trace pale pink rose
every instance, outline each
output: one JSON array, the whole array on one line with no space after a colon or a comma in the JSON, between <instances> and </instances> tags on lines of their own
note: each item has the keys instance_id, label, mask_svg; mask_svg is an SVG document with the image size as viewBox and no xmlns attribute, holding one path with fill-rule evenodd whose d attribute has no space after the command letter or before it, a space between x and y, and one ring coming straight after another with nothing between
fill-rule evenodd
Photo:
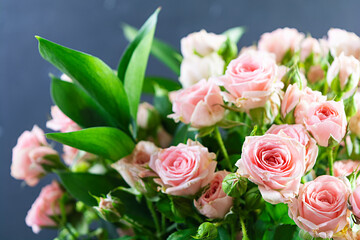
<instances>
[{"instance_id":1,"label":"pale pink rose","mask_svg":"<svg viewBox=\"0 0 360 240\"><path fill-rule=\"evenodd\" d=\"M183 87L186 88L190 87L198 82L203 79L208 79L211 77L215 77L219 76L223 74L224 70L225 63L221 56L216 53L215 53L202 57L195 55L188 57L184 58L181 64L180 69L180 75L179 80Z\"/></svg>"},{"instance_id":2,"label":"pale pink rose","mask_svg":"<svg viewBox=\"0 0 360 240\"><path fill-rule=\"evenodd\" d=\"M259 50L266 51L275 54L277 63L280 63L287 51L295 52L299 49L300 43L304 37L304 33L299 33L296 29L290 28L280 28L271 32L265 33L261 35L258 45Z\"/></svg>"},{"instance_id":3,"label":"pale pink rose","mask_svg":"<svg viewBox=\"0 0 360 240\"><path fill-rule=\"evenodd\" d=\"M86 152L80 150L67 145L63 145L63 152L62 157L64 161L67 165L73 165L73 164L88 160L90 160L96 158L96 156L90 153Z\"/></svg>"},{"instance_id":4,"label":"pale pink rose","mask_svg":"<svg viewBox=\"0 0 360 240\"><path fill-rule=\"evenodd\" d=\"M281 114L284 119L288 113L289 114L292 110L294 110L297 105L299 104L300 100L303 95L303 91L300 90L298 86L298 84L292 84L288 86L282 100L281 105Z\"/></svg>"},{"instance_id":5,"label":"pale pink rose","mask_svg":"<svg viewBox=\"0 0 360 240\"><path fill-rule=\"evenodd\" d=\"M12 153L11 175L16 179L23 180L30 186L35 186L38 182L40 177L44 175L45 171L41 165L47 163L47 160L43 158L47 155L54 155L58 153L50 147L46 141L44 133L38 126L34 125L33 130L23 132L19 138L18 137L17 145L13 148Z\"/></svg>"},{"instance_id":6,"label":"pale pink rose","mask_svg":"<svg viewBox=\"0 0 360 240\"><path fill-rule=\"evenodd\" d=\"M359 218L360 218L360 185L358 185L353 191L350 196L349 201L351 205L351 210L356 217Z\"/></svg>"},{"instance_id":7,"label":"pale pink rose","mask_svg":"<svg viewBox=\"0 0 360 240\"><path fill-rule=\"evenodd\" d=\"M216 85L212 79L208 80L210 81L202 80L196 84L189 88L185 89L179 90L172 94L173 104L172 110L175 113L168 116L176 121L181 121L194 127L199 128L215 125L218 122L224 117L225 109L220 105L223 105L223 100L220 92L220 88Z\"/></svg>"},{"instance_id":8,"label":"pale pink rose","mask_svg":"<svg viewBox=\"0 0 360 240\"><path fill-rule=\"evenodd\" d=\"M299 190L301 177L303 176L305 169L305 147L296 140L284 135L266 134L262 136L254 136L246 137L243 147L241 157L236 164L238 173L242 176L247 178L251 181L258 185L260 191L265 201L275 204L282 202L288 202L297 195Z\"/></svg>"},{"instance_id":9,"label":"pale pink rose","mask_svg":"<svg viewBox=\"0 0 360 240\"><path fill-rule=\"evenodd\" d=\"M186 145L182 143L176 146L161 150L156 154L152 155L149 166L157 173L160 178L153 180L157 183L162 186L162 191L171 195L194 195L203 187L209 183L213 177L217 162L215 161L216 155L208 152L208 149L200 144L189 139Z\"/></svg>"},{"instance_id":10,"label":"pale pink rose","mask_svg":"<svg viewBox=\"0 0 360 240\"><path fill-rule=\"evenodd\" d=\"M56 106L57 105L51 107L51 113L52 119L48 121L47 120L46 127L55 131L65 132L69 132L81 130L81 128L73 121L68 117Z\"/></svg>"},{"instance_id":11,"label":"pale pink rose","mask_svg":"<svg viewBox=\"0 0 360 240\"><path fill-rule=\"evenodd\" d=\"M60 215L61 211L60 210L59 201L63 194L63 191L57 182L53 181L50 185L43 187L38 197L33 204L31 208L28 212L25 220L27 225L32 228L34 233L38 233L42 227L54 227L58 225L51 218L51 216L56 215Z\"/></svg>"},{"instance_id":12,"label":"pale pink rose","mask_svg":"<svg viewBox=\"0 0 360 240\"><path fill-rule=\"evenodd\" d=\"M191 56L195 54L198 54L202 56L206 56L214 52L217 52L220 48L222 44L226 41L226 36L224 35L219 35L212 33L207 33L206 30L200 30L202 31L192 33L185 37L181 39L181 51L182 55L186 58Z\"/></svg>"},{"instance_id":13,"label":"pale pink rose","mask_svg":"<svg viewBox=\"0 0 360 240\"><path fill-rule=\"evenodd\" d=\"M300 49L300 60L303 61L304 61L312 54L315 56L319 56L323 54L322 51L319 41L316 39L311 37L307 37L301 42Z\"/></svg>"},{"instance_id":14,"label":"pale pink rose","mask_svg":"<svg viewBox=\"0 0 360 240\"><path fill-rule=\"evenodd\" d=\"M313 67L312 65L307 73L307 78L309 82L313 84L325 78L325 74L323 70L320 65L314 65Z\"/></svg>"},{"instance_id":15,"label":"pale pink rose","mask_svg":"<svg viewBox=\"0 0 360 240\"><path fill-rule=\"evenodd\" d=\"M336 142L340 143L344 135L345 137L347 124L343 101L338 102L332 101L328 101L320 103L312 103L308 109L308 111L305 116L305 125L307 129L312 135L320 146L328 147L329 142L331 136Z\"/></svg>"},{"instance_id":16,"label":"pale pink rose","mask_svg":"<svg viewBox=\"0 0 360 240\"><path fill-rule=\"evenodd\" d=\"M313 237L330 238L336 233L342 230L347 224L347 201L349 194L349 183L332 176L324 175L318 177L313 181L307 182L300 187L299 196L291 202L289 204L289 215L299 227L310 233Z\"/></svg>"},{"instance_id":17,"label":"pale pink rose","mask_svg":"<svg viewBox=\"0 0 360 240\"><path fill-rule=\"evenodd\" d=\"M357 59L352 56L346 56L342 53L337 57L336 57L330 66L327 73L327 80L330 87L332 83L338 76L340 83L340 87L339 91L344 91L350 93L347 95L352 95L356 88L359 82L360 78L360 63Z\"/></svg>"},{"instance_id":18,"label":"pale pink rose","mask_svg":"<svg viewBox=\"0 0 360 240\"><path fill-rule=\"evenodd\" d=\"M149 163L151 156L159 151L159 150L152 142L140 141L135 148L131 154L121 159L112 165L113 168L117 170L130 187L134 188L142 192L146 192L144 184L141 178L148 176L155 175L150 171L148 169Z\"/></svg>"},{"instance_id":19,"label":"pale pink rose","mask_svg":"<svg viewBox=\"0 0 360 240\"><path fill-rule=\"evenodd\" d=\"M276 134L283 133L299 142L304 146L306 150L305 157L305 173L311 170L315 164L318 153L318 148L316 142L309 134L306 130L304 126L300 124L296 124L292 125L285 124L283 125L272 125L268 131L265 133L270 134Z\"/></svg>"},{"instance_id":20,"label":"pale pink rose","mask_svg":"<svg viewBox=\"0 0 360 240\"><path fill-rule=\"evenodd\" d=\"M171 135L166 131L165 131L163 127L160 127L157 132L157 137L159 142L159 146L163 148L164 148L168 147L171 143L173 139L172 135Z\"/></svg>"},{"instance_id":21,"label":"pale pink rose","mask_svg":"<svg viewBox=\"0 0 360 240\"><path fill-rule=\"evenodd\" d=\"M277 78L277 74L278 68L274 59L266 52L252 51L246 51L246 52L230 62L227 68L225 75L218 79L218 84L223 86L229 92L224 94L226 100L235 104L236 106L247 110L264 106L265 104L270 98L272 94L279 91L283 87L283 83Z\"/></svg>"},{"instance_id":22,"label":"pale pink rose","mask_svg":"<svg viewBox=\"0 0 360 240\"><path fill-rule=\"evenodd\" d=\"M343 53L348 56L353 56L358 59L360 59L360 38L354 33L345 31L345 30L333 28L328 31L328 37L327 41L331 52L334 56L338 56L342 53Z\"/></svg>"},{"instance_id":23,"label":"pale pink rose","mask_svg":"<svg viewBox=\"0 0 360 240\"><path fill-rule=\"evenodd\" d=\"M144 129L148 129L150 118L151 112L155 111L154 107L150 104L146 102L142 102L144 103L139 104L138 108L137 117L137 124L140 128Z\"/></svg>"},{"instance_id":24,"label":"pale pink rose","mask_svg":"<svg viewBox=\"0 0 360 240\"><path fill-rule=\"evenodd\" d=\"M355 102L357 109L357 111L355 115L350 118L349 123L349 129L350 131L358 136L360 136L360 94L359 89L355 94L354 96Z\"/></svg>"},{"instance_id":25,"label":"pale pink rose","mask_svg":"<svg viewBox=\"0 0 360 240\"><path fill-rule=\"evenodd\" d=\"M211 219L222 218L228 213L233 204L233 199L224 192L222 188L222 182L225 177L230 173L226 171L220 171L215 173L213 179L211 180L209 188L204 191L200 198L194 201L195 206L201 214Z\"/></svg>"},{"instance_id":26,"label":"pale pink rose","mask_svg":"<svg viewBox=\"0 0 360 240\"><path fill-rule=\"evenodd\" d=\"M348 160L342 160L340 161L335 161L334 164L334 175L337 177L348 176L355 171L359 171L360 169L360 161Z\"/></svg>"}]
</instances>

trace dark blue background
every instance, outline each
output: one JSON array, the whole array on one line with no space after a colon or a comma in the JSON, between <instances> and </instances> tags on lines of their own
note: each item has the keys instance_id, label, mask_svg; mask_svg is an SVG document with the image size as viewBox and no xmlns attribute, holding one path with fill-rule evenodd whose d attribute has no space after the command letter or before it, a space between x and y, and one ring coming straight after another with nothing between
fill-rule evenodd
<instances>
[{"instance_id":1,"label":"dark blue background","mask_svg":"<svg viewBox=\"0 0 360 240\"><path fill-rule=\"evenodd\" d=\"M126 43L119 25L123 22L139 27L158 6L162 6L156 36L179 48L179 39L189 33L203 28L218 34L231 27L245 25L249 29L239 44L249 45L256 41L263 32L286 26L297 28L305 33L309 32L316 37L322 37L330 27L340 27L360 34L360 1L310 0L248 0L244 1L234 0L230 1L210 0L92 0L0 0L0 7L0 173L0 239L52 239L57 232L46 230L35 236L25 224L24 219L29 208L39 192L41 186L49 182L49 178L45 179L36 188L23 187L20 181L10 178L11 149L16 143L16 139L24 130L32 128L35 123L44 129L51 104L48 73L60 74L57 70L41 58L37 50L37 42L33 35L39 35L66 46L98 56L115 69ZM151 58L147 74L174 77L169 70L155 60Z\"/></svg>"}]
</instances>

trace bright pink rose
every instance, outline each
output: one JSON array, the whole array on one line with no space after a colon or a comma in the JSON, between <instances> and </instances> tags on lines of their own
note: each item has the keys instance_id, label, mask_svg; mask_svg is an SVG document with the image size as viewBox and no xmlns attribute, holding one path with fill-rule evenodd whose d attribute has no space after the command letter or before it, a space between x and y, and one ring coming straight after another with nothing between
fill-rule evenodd
<instances>
[{"instance_id":1,"label":"bright pink rose","mask_svg":"<svg viewBox=\"0 0 360 240\"><path fill-rule=\"evenodd\" d=\"M346 55L349 56L353 56L358 59L360 59L360 38L354 33L345 31L345 30L333 28L328 31L328 45L332 54L335 56L339 56L342 52Z\"/></svg>"},{"instance_id":2,"label":"bright pink rose","mask_svg":"<svg viewBox=\"0 0 360 240\"><path fill-rule=\"evenodd\" d=\"M281 62L287 51L295 52L299 49L300 43L304 37L304 33L299 33L296 29L290 28L279 28L269 33L265 33L261 35L258 45L259 50L266 51L275 54L277 63Z\"/></svg>"},{"instance_id":3,"label":"bright pink rose","mask_svg":"<svg viewBox=\"0 0 360 240\"><path fill-rule=\"evenodd\" d=\"M194 195L203 187L209 183L213 177L217 162L213 160L217 157L214 153L209 153L207 148L201 145L200 143L188 140L187 144L182 144L161 150L156 154L152 155L149 166L157 173L160 179L155 179L155 181L162 186L162 190L167 194L174 195Z\"/></svg>"},{"instance_id":4,"label":"bright pink rose","mask_svg":"<svg viewBox=\"0 0 360 240\"><path fill-rule=\"evenodd\" d=\"M359 171L360 169L360 161L348 160L343 160L339 161L335 161L334 164L334 175L337 177L348 176L356 170L357 171Z\"/></svg>"},{"instance_id":5,"label":"bright pink rose","mask_svg":"<svg viewBox=\"0 0 360 240\"><path fill-rule=\"evenodd\" d=\"M342 91L346 93L350 96L355 90L358 85L360 78L360 63L357 59L352 56L346 56L342 53L337 57L336 57L330 66L327 73L327 80L330 87L332 82L338 78L340 85L338 91Z\"/></svg>"},{"instance_id":6,"label":"bright pink rose","mask_svg":"<svg viewBox=\"0 0 360 240\"><path fill-rule=\"evenodd\" d=\"M18 139L17 144L13 149L12 161L11 170L11 175L16 179L23 180L30 186L35 186L38 182L40 177L45 174L45 170L42 168L41 164L47 163L47 160L43 158L47 155L57 155L57 152L50 147L46 141L44 133L38 126L34 125L32 131L24 131Z\"/></svg>"},{"instance_id":7,"label":"bright pink rose","mask_svg":"<svg viewBox=\"0 0 360 240\"><path fill-rule=\"evenodd\" d=\"M195 206L201 214L211 219L222 218L228 213L233 203L233 199L225 193L222 189L222 182L225 177L230 173L225 171L224 171L220 171L215 173L213 179L211 180L209 188L204 192L198 200L194 200L194 204Z\"/></svg>"},{"instance_id":8,"label":"bright pink rose","mask_svg":"<svg viewBox=\"0 0 360 240\"><path fill-rule=\"evenodd\" d=\"M349 199L349 201L351 205L351 209L354 215L358 218L360 218L360 185L358 185L353 191Z\"/></svg>"},{"instance_id":9,"label":"bright pink rose","mask_svg":"<svg viewBox=\"0 0 360 240\"><path fill-rule=\"evenodd\" d=\"M241 176L246 177L251 181L258 185L260 191L265 201L275 204L282 202L289 202L291 198L295 197L298 193L301 179L305 171L305 147L296 140L283 135L266 134L262 136L253 136L247 137L243 146L241 158L236 164L238 171Z\"/></svg>"},{"instance_id":10,"label":"bright pink rose","mask_svg":"<svg viewBox=\"0 0 360 240\"><path fill-rule=\"evenodd\" d=\"M300 57L301 61L305 61L312 53L315 56L319 56L323 54L322 51L319 41L316 39L311 37L307 37L301 42L300 51Z\"/></svg>"},{"instance_id":11,"label":"bright pink rose","mask_svg":"<svg viewBox=\"0 0 360 240\"><path fill-rule=\"evenodd\" d=\"M51 113L52 119L48 121L47 120L46 127L55 131L65 132L69 132L81 130L81 128L73 121L68 117L56 106L57 105L51 107Z\"/></svg>"},{"instance_id":12,"label":"bright pink rose","mask_svg":"<svg viewBox=\"0 0 360 240\"><path fill-rule=\"evenodd\" d=\"M328 147L329 142L331 137L336 141L337 141L339 144L346 133L346 128L347 124L343 101L338 102L332 101L327 101L320 103L312 103L308 109L308 111L305 116L305 125L307 129L312 135L320 146Z\"/></svg>"},{"instance_id":13,"label":"bright pink rose","mask_svg":"<svg viewBox=\"0 0 360 240\"><path fill-rule=\"evenodd\" d=\"M299 227L305 230L315 237L330 238L336 233L342 230L347 224L347 201L349 194L349 189L348 182L346 183L338 178L332 176L325 175L317 177L314 181L307 182L300 187L299 196L291 202L289 204L289 215Z\"/></svg>"},{"instance_id":14,"label":"bright pink rose","mask_svg":"<svg viewBox=\"0 0 360 240\"><path fill-rule=\"evenodd\" d=\"M225 109L220 105L223 105L223 100L220 91L220 89L211 78L208 82L204 79L189 88L180 90L172 93L173 105L172 109L174 113L168 116L176 121L181 121L194 127L199 128L215 125L218 122L224 117Z\"/></svg>"},{"instance_id":15,"label":"bright pink rose","mask_svg":"<svg viewBox=\"0 0 360 240\"><path fill-rule=\"evenodd\" d=\"M309 134L306 130L304 126L300 124L296 124L292 125L285 124L283 125L272 125L271 128L265 133L272 134L276 134L283 133L292 138L297 140L299 142L304 146L306 150L305 161L305 173L311 170L315 164L318 152L318 148L316 144L316 142Z\"/></svg>"},{"instance_id":16,"label":"bright pink rose","mask_svg":"<svg viewBox=\"0 0 360 240\"><path fill-rule=\"evenodd\" d=\"M42 227L52 227L57 225L51 218L51 216L56 215L60 215L60 211L59 200L63 195L63 191L57 182L53 181L50 185L43 187L38 197L33 204L27 215L25 220L27 225L32 228L34 233L38 233Z\"/></svg>"},{"instance_id":17,"label":"bright pink rose","mask_svg":"<svg viewBox=\"0 0 360 240\"><path fill-rule=\"evenodd\" d=\"M155 175L151 171L147 170L151 156L159 151L159 150L152 142L140 141L135 148L131 154L121 159L112 165L113 168L117 170L128 184L130 186L142 192L146 191L144 184L141 178L151 175Z\"/></svg>"},{"instance_id":18,"label":"bright pink rose","mask_svg":"<svg viewBox=\"0 0 360 240\"><path fill-rule=\"evenodd\" d=\"M198 54L202 56L206 56L213 53L218 51L223 43L227 40L225 35L219 35L212 33L207 33L206 30L201 30L200 32L196 32L192 33L185 37L181 39L181 52L182 54L185 58L190 57L193 55Z\"/></svg>"},{"instance_id":19,"label":"bright pink rose","mask_svg":"<svg viewBox=\"0 0 360 240\"><path fill-rule=\"evenodd\" d=\"M238 58L231 61L228 66L226 71L225 76L219 78L218 83L219 85L223 85L225 89L230 93L225 93L225 99L230 102L234 103L238 107L242 108L246 110L261 107L265 105L266 101L270 99L271 95L279 90L283 87L283 83L277 78L277 74L278 68L275 61L272 56L265 52L253 51L247 51L238 57Z\"/></svg>"}]
</instances>

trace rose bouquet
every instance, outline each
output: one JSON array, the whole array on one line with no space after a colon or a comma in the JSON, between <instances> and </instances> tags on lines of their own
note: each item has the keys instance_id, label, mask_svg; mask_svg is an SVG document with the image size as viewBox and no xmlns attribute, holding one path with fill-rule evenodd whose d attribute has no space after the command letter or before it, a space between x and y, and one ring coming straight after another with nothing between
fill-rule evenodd
<instances>
[{"instance_id":1,"label":"rose bouquet","mask_svg":"<svg viewBox=\"0 0 360 240\"><path fill-rule=\"evenodd\" d=\"M130 43L122 56L117 70L113 70L98 58L59 45L37 36L41 56L65 74L59 77L51 75L51 94L55 105L51 109L51 119L46 123L47 128L58 132L46 134L37 126L21 135L13 151L11 175L33 187L46 174L55 173L57 177L50 185L45 186L27 214L26 223L36 234L43 228L58 228L58 239L208 239L358 239L360 218L360 160L360 93L358 88L360 76L360 38L354 34L338 29L330 29L326 37L317 40L294 29L285 28L262 34L258 44L238 50L237 43L244 31L240 26L219 34L208 33L204 30L190 34L181 40L181 54L165 43L154 38L158 9L139 30L124 24L124 32ZM144 77L149 54L152 54L178 75L180 83L163 77ZM63 154L59 154L45 138L63 144ZM153 104L140 102L142 94L152 95Z\"/></svg>"}]
</instances>

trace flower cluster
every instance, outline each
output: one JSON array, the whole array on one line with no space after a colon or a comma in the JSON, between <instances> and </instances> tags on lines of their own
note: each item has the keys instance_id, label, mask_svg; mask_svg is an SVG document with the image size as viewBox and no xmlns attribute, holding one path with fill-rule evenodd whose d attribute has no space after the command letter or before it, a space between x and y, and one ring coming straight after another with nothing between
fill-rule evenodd
<instances>
[{"instance_id":1,"label":"flower cluster","mask_svg":"<svg viewBox=\"0 0 360 240\"><path fill-rule=\"evenodd\" d=\"M141 29L131 46L127 49L116 73L99 59L52 43L40 38L40 54L67 75L52 79L55 105L51 109L52 118L45 126L59 133L49 133L47 137L63 144L63 155L58 154L45 139L44 132L37 126L21 135L14 149L11 173L14 178L23 180L30 186L36 185L42 177L51 172L57 173L61 180L45 187L29 212L25 222L37 233L43 227L56 227L60 229L59 239L67 235L85 238L98 237L107 230L101 226L93 230L93 222L103 218L122 235L135 235L140 239L207 239L271 239L283 233L296 239L324 238L352 239L359 235L360 211L360 87L360 38L353 33L338 29L330 29L326 37L318 40L289 27L262 34L257 45L237 50L237 43L243 31L242 27L231 29L222 34L209 33L204 30L190 34L181 40L181 55L164 43L152 45L153 53L179 75L179 83L162 78L139 79L144 62L143 55L150 54L150 44L147 51L142 39L152 39L156 12ZM141 91L154 95L154 104L140 102ZM79 221L87 226L85 230L77 228ZM67 53L71 58L62 59Z\"/></svg>"}]
</instances>

